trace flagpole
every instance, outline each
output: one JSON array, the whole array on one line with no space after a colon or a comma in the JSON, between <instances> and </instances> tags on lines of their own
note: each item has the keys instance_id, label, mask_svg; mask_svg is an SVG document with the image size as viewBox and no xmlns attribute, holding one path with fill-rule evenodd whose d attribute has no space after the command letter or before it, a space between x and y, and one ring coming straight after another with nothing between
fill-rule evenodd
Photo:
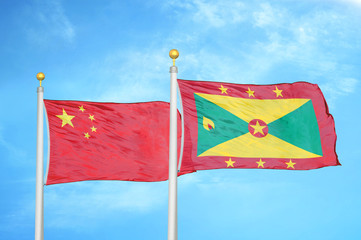
<instances>
[{"instance_id":1,"label":"flagpole","mask_svg":"<svg viewBox=\"0 0 361 240\"><path fill-rule=\"evenodd\" d=\"M171 83L170 92L170 120L169 143L169 175L168 208L168 240L177 240L177 169L177 107L177 77L178 69L175 65L175 59L179 56L179 52L175 49L169 51L169 55L173 60L173 66L170 67L170 79Z\"/></svg>"},{"instance_id":2,"label":"flagpole","mask_svg":"<svg viewBox=\"0 0 361 240\"><path fill-rule=\"evenodd\" d=\"M45 75L40 71L36 76L39 81L40 81L40 85L37 89L37 141L36 164L36 189L35 224L35 240L44 240L44 204L43 189L44 191L43 184L43 154L44 156L43 149L43 97L44 89L41 85L43 79L44 81Z\"/></svg>"}]
</instances>

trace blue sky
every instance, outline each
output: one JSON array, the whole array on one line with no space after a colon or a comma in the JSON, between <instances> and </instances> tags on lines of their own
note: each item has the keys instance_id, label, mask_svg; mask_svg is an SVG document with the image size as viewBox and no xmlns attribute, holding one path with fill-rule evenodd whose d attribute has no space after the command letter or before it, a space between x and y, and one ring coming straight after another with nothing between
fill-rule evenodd
<instances>
[{"instance_id":1,"label":"blue sky","mask_svg":"<svg viewBox=\"0 0 361 240\"><path fill-rule=\"evenodd\" d=\"M177 48L180 54L177 64L179 71L178 77L184 79L260 84L306 81L319 84L334 117L338 139L336 149L342 166L307 171L253 170L242 169L201 171L180 177L178 181L178 219L179 239L193 240L240 239L248 240L271 239L360 239L361 192L360 133L359 121L360 117L361 63L361 1L357 0L209 1L197 0L171 1L49 1L32 0L28 1L0 1L0 33L0 159L1 163L0 186L0 239L33 239L35 218L36 96L37 81L35 77L37 72L42 71L46 74L44 96L49 99L124 102L169 100L169 68L172 63L168 55L170 49ZM147 183L95 181L45 186L45 239L167 239L167 204L168 182Z\"/></svg>"}]
</instances>

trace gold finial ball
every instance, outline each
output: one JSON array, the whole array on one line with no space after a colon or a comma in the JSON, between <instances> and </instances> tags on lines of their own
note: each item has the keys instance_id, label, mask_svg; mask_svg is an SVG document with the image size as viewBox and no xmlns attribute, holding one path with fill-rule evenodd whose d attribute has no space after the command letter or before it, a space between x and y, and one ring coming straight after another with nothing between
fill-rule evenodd
<instances>
[{"instance_id":1,"label":"gold finial ball","mask_svg":"<svg viewBox=\"0 0 361 240\"><path fill-rule=\"evenodd\" d=\"M44 80L45 78L45 74L41 72L39 72L36 76L36 78L40 81Z\"/></svg>"},{"instance_id":2,"label":"gold finial ball","mask_svg":"<svg viewBox=\"0 0 361 240\"><path fill-rule=\"evenodd\" d=\"M173 49L171 50L170 50L169 54L170 58L174 59L178 58L179 54L178 50L174 49Z\"/></svg>"}]
</instances>

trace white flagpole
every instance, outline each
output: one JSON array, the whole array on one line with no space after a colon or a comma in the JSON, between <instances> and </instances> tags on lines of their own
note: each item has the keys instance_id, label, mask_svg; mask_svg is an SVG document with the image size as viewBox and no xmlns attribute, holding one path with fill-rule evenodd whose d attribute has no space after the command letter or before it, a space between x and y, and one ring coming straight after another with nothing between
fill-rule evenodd
<instances>
[{"instance_id":1,"label":"white flagpole","mask_svg":"<svg viewBox=\"0 0 361 240\"><path fill-rule=\"evenodd\" d=\"M176 49L172 49L169 53L169 55L173 60L173 66L170 67L170 79L171 83L170 92L170 121L169 144L169 179L168 202L168 240L177 240L177 183L177 120L177 77L178 69L175 65L175 59L180 55Z\"/></svg>"},{"instance_id":2,"label":"white flagpole","mask_svg":"<svg viewBox=\"0 0 361 240\"><path fill-rule=\"evenodd\" d=\"M36 195L35 218L35 240L44 240L44 204L43 189L44 191L43 184L43 158L44 154L43 149L43 97L44 88L41 85L42 80L44 80L45 76L43 73L39 72L36 77L40 81L40 85L37 89L37 141L36 164Z\"/></svg>"}]
</instances>

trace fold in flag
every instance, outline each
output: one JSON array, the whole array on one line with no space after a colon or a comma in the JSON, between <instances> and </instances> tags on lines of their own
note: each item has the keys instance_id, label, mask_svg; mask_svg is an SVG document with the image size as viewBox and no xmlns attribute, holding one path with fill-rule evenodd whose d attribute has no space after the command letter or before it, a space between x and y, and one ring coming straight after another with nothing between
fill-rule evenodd
<instances>
[{"instance_id":1,"label":"fold in flag","mask_svg":"<svg viewBox=\"0 0 361 240\"><path fill-rule=\"evenodd\" d=\"M169 103L163 102L134 103L130 104L85 102L77 101L66 101L44 100L48 119L50 143L50 150L46 185L61 183L89 180L115 180L138 181L160 181L168 179L169 144ZM179 147L181 137L180 116L178 113L178 145ZM187 173L182 170L179 175Z\"/></svg>"},{"instance_id":2,"label":"fold in flag","mask_svg":"<svg viewBox=\"0 0 361 240\"><path fill-rule=\"evenodd\" d=\"M333 118L328 112L328 108L322 93L317 85L304 82L289 84L263 85L245 85L225 83L178 80L184 115L184 147L182 165L183 170L198 170L228 168L260 168L298 170L306 170L329 166L340 165L335 150L336 136Z\"/></svg>"}]
</instances>

